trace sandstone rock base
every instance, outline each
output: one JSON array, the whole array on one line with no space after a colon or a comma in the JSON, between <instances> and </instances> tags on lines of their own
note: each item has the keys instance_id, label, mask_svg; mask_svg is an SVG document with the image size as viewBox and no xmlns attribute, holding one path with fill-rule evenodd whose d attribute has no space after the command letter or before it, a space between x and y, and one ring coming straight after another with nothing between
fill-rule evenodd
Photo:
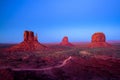
<instances>
[{"instance_id":1,"label":"sandstone rock base","mask_svg":"<svg viewBox=\"0 0 120 80\"><path fill-rule=\"evenodd\" d=\"M106 42L106 38L104 33L100 32L97 32L93 34L92 36L91 45L90 43L89 47L111 47L111 45Z\"/></svg>"}]
</instances>

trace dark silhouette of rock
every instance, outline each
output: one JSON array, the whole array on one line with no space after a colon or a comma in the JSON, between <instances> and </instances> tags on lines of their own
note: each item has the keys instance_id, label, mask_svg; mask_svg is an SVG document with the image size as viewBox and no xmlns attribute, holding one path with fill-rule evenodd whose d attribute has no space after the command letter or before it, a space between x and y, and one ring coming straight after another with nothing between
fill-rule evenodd
<instances>
[{"instance_id":1,"label":"dark silhouette of rock","mask_svg":"<svg viewBox=\"0 0 120 80\"><path fill-rule=\"evenodd\" d=\"M62 43L61 41L60 45L65 46L72 46L74 45L70 43L67 36L66 36L62 39Z\"/></svg>"},{"instance_id":2,"label":"dark silhouette of rock","mask_svg":"<svg viewBox=\"0 0 120 80\"><path fill-rule=\"evenodd\" d=\"M37 33L35 37L34 35L34 32L30 31L25 31L24 34L24 41L19 44L12 47L7 50L12 51L26 51L39 50L46 49L47 47L38 42L38 38Z\"/></svg>"},{"instance_id":3,"label":"dark silhouette of rock","mask_svg":"<svg viewBox=\"0 0 120 80\"><path fill-rule=\"evenodd\" d=\"M97 32L92 35L92 39L91 42L90 47L110 47L111 45L106 42L106 38L104 33L100 32Z\"/></svg>"}]
</instances>

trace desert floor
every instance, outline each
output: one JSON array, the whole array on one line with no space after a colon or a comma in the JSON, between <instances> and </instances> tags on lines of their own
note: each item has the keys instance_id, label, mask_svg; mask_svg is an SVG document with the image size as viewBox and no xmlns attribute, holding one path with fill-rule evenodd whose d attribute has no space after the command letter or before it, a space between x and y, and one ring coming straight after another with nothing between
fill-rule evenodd
<instances>
[{"instance_id":1,"label":"desert floor","mask_svg":"<svg viewBox=\"0 0 120 80\"><path fill-rule=\"evenodd\" d=\"M112 45L112 47L90 48L88 46L89 43L74 43L74 46L71 47L67 46L61 46L57 44L51 43L53 44L44 44L49 48L44 50L26 51L15 51L13 52L5 51L5 49L15 45L17 44L0 44L0 80L120 80L120 43L111 43Z\"/></svg>"}]
</instances>

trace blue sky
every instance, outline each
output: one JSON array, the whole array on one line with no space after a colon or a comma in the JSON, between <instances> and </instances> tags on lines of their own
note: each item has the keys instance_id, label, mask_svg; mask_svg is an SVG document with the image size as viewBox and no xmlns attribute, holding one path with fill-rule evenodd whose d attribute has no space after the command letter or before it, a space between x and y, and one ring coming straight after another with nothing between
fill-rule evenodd
<instances>
[{"instance_id":1,"label":"blue sky","mask_svg":"<svg viewBox=\"0 0 120 80\"><path fill-rule=\"evenodd\" d=\"M60 42L64 35L69 37L69 41L76 42L87 41L91 41L91 35L95 32L103 32L106 34L107 40L120 40L120 0L0 0L0 43L17 43L22 41L23 39L23 34L24 30L29 30L33 31L38 34L39 40L41 42Z\"/></svg>"}]
</instances>

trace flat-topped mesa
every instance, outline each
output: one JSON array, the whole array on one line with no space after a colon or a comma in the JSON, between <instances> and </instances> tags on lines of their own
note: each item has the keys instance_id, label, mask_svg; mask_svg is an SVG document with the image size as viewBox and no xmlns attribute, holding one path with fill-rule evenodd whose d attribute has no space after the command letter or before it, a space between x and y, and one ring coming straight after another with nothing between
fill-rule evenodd
<instances>
[{"instance_id":1,"label":"flat-topped mesa","mask_svg":"<svg viewBox=\"0 0 120 80\"><path fill-rule=\"evenodd\" d=\"M30 41L29 42L35 41L39 41L37 39L37 36L34 36L34 32L30 31L25 31L24 34L24 41L26 42Z\"/></svg>"},{"instance_id":2,"label":"flat-topped mesa","mask_svg":"<svg viewBox=\"0 0 120 80\"><path fill-rule=\"evenodd\" d=\"M106 42L106 38L104 33L102 32L97 32L92 35L91 44L88 46L93 47L110 47L111 45Z\"/></svg>"},{"instance_id":3,"label":"flat-topped mesa","mask_svg":"<svg viewBox=\"0 0 120 80\"><path fill-rule=\"evenodd\" d=\"M24 39L21 43L14 46L8 49L8 50L13 51L27 51L40 50L46 49L47 47L38 42L38 38L37 33L35 37L34 35L34 32L30 31L24 31L24 38L23 36Z\"/></svg>"},{"instance_id":4,"label":"flat-topped mesa","mask_svg":"<svg viewBox=\"0 0 120 80\"><path fill-rule=\"evenodd\" d=\"M65 46L72 46L74 45L70 43L67 36L66 36L62 39L62 43L61 41L60 45Z\"/></svg>"},{"instance_id":5,"label":"flat-topped mesa","mask_svg":"<svg viewBox=\"0 0 120 80\"><path fill-rule=\"evenodd\" d=\"M95 42L106 42L106 38L104 33L100 32L96 32L98 33L94 33L92 36L92 40L93 44Z\"/></svg>"}]
</instances>

